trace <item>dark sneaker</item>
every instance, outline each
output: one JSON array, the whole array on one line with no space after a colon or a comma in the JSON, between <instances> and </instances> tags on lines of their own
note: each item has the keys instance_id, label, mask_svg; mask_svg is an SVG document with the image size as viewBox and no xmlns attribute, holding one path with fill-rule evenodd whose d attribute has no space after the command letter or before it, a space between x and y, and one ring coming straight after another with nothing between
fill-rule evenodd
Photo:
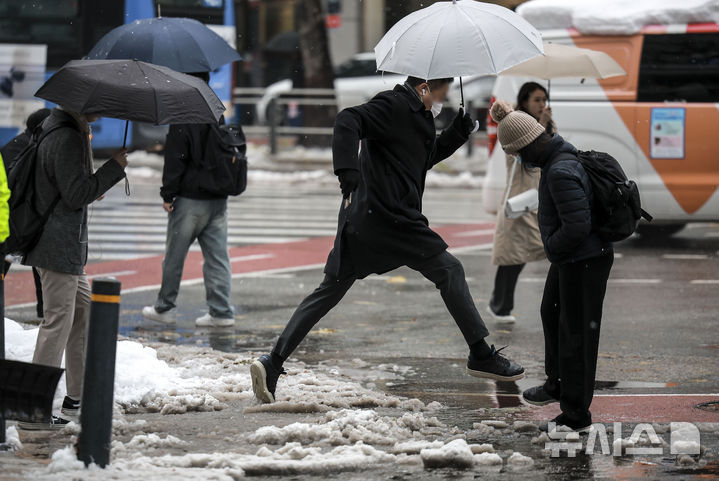
<instances>
[{"instance_id":1,"label":"dark sneaker","mask_svg":"<svg viewBox=\"0 0 719 481\"><path fill-rule=\"evenodd\" d=\"M524 391L522 395L525 401L530 404L538 406L543 406L560 401L545 390L544 385L540 385L528 389Z\"/></svg>"},{"instance_id":2,"label":"dark sneaker","mask_svg":"<svg viewBox=\"0 0 719 481\"><path fill-rule=\"evenodd\" d=\"M524 368L520 365L501 355L500 353L506 346L496 350L493 344L491 347L491 353L487 359L477 359L470 353L467 365L467 373L475 377L492 379L500 381L515 381L524 378Z\"/></svg>"},{"instance_id":3,"label":"dark sneaker","mask_svg":"<svg viewBox=\"0 0 719 481\"><path fill-rule=\"evenodd\" d=\"M281 374L286 374L285 370L281 368L276 368L272 362L270 355L262 355L259 359L253 362L250 367L253 391L257 399L263 403L273 403L275 400L275 392L278 379Z\"/></svg>"},{"instance_id":4,"label":"dark sneaker","mask_svg":"<svg viewBox=\"0 0 719 481\"><path fill-rule=\"evenodd\" d=\"M559 432L566 432L589 433L591 429L591 419L584 421L578 421L569 419L563 412L548 423L540 425L540 431L548 432L552 431ZM551 431L550 429L549 423L554 423L554 427Z\"/></svg>"},{"instance_id":5,"label":"dark sneaker","mask_svg":"<svg viewBox=\"0 0 719 481\"><path fill-rule=\"evenodd\" d=\"M60 430L66 427L70 422L70 420L57 416L53 415L49 423L37 423L19 422L17 425L18 428L25 430L31 431L52 430Z\"/></svg>"},{"instance_id":6,"label":"dark sneaker","mask_svg":"<svg viewBox=\"0 0 719 481\"><path fill-rule=\"evenodd\" d=\"M80 405L80 400L75 400L69 397L70 396L65 396L62 406L61 411L62 414L72 417L76 417L79 415Z\"/></svg>"}]
</instances>

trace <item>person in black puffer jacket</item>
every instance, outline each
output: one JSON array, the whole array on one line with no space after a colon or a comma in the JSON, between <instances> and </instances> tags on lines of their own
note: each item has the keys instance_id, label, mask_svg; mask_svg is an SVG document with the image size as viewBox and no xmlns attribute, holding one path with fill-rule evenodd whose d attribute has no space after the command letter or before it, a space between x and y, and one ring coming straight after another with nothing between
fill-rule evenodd
<instances>
[{"instance_id":1,"label":"person in black puffer jacket","mask_svg":"<svg viewBox=\"0 0 719 481\"><path fill-rule=\"evenodd\" d=\"M514 111L506 101L496 101L491 110L491 115L498 124L498 139L506 153L518 153L522 161L522 165L541 168L538 217L540 230L546 254L551 263L544 289L541 312L545 341L545 370L547 377L545 384L525 390L522 397L531 404L543 405L559 401L562 413L552 421L582 432L593 423L589 409L593 395L603 303L608 279L614 258L612 245L600 239L592 213L593 198L591 182L577 158L577 149L557 134L551 135L532 117L522 112Z\"/></svg>"}]
</instances>

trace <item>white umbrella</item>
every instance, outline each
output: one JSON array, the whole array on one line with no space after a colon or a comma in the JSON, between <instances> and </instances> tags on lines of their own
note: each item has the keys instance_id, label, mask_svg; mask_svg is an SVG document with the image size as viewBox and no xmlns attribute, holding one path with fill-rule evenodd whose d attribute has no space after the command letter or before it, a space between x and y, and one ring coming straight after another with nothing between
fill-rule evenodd
<instances>
[{"instance_id":1,"label":"white umbrella","mask_svg":"<svg viewBox=\"0 0 719 481\"><path fill-rule=\"evenodd\" d=\"M502 75L538 77L550 81L554 78L571 77L602 79L617 76L626 75L626 71L607 53L594 50L552 43L544 43L544 55L535 57L504 71Z\"/></svg>"},{"instance_id":2,"label":"white umbrella","mask_svg":"<svg viewBox=\"0 0 719 481\"><path fill-rule=\"evenodd\" d=\"M378 70L414 76L424 79L459 77L468 75L495 75L513 66L543 53L541 37L538 31L519 15L504 7L470 0L456 0L435 3L428 7L409 14L398 22L389 30L375 47L376 60Z\"/></svg>"}]
</instances>

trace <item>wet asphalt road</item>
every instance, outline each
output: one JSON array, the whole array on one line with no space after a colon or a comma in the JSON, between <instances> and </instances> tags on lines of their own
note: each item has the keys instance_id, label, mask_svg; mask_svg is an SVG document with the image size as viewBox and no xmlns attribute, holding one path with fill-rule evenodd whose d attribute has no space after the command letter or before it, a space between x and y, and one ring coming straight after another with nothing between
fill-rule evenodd
<instances>
[{"instance_id":1,"label":"wet asphalt road","mask_svg":"<svg viewBox=\"0 0 719 481\"><path fill-rule=\"evenodd\" d=\"M437 417L462 429L471 429L472 423L497 414L496 407L519 407L519 392L543 379L543 343L539 309L547 263L532 263L523 271L516 293L516 324L499 323L485 317L492 336L488 340L498 346L509 345L505 353L525 365L528 377L517 383L496 383L474 379L463 373L467 347L432 284L408 268L358 281L339 306L322 321L297 350L296 358L311 363L359 358L373 365L390 362L414 368L404 381L376 383L382 390L428 402L436 400L450 407ZM719 224L692 224L670 239L633 238L616 246L617 253L606 297L600 347L596 395L658 394L719 394ZM155 290L123 295L120 333L128 337L180 344L198 344L224 351L266 353L298 303L322 280L321 268L234 279L232 293L238 311L234 329L197 330L192 320L203 312L204 291L199 285L181 288L177 329L167 329L141 318L140 309L154 301ZM683 473L660 459L657 466L639 466L632 460L620 461L598 456L541 462L541 475L526 475L534 479L612 479L696 475L700 472ZM481 195L479 191L430 189L426 197L427 217L467 223L493 220L481 210ZM494 272L488 248L476 248L455 253L465 267L473 296L482 315L491 292ZM380 479L474 477L450 471L427 473L376 473ZM313 195L320 209L336 204L335 188L301 186ZM530 453L529 437L508 438L504 447ZM135 194L151 200L155 188L135 186ZM341 479L367 479L366 475L345 473ZM713 452L717 453L717 438L706 439ZM715 457L713 467L703 474L710 477L717 474ZM28 308L21 310L16 317L30 317Z\"/></svg>"}]
</instances>

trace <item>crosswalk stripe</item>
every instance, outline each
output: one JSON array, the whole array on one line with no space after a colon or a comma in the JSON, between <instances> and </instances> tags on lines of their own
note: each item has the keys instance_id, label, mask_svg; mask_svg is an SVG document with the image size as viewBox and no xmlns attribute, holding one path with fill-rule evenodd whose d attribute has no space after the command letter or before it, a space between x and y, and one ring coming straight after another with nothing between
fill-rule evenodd
<instances>
[{"instance_id":1,"label":"crosswalk stripe","mask_svg":"<svg viewBox=\"0 0 719 481\"><path fill-rule=\"evenodd\" d=\"M341 201L337 185L290 184L286 185L255 185L240 197L228 199L227 221L228 227L228 243L231 247L259 244L274 244L303 240L308 238L334 236L337 228L337 216ZM165 253L165 247L168 215L162 208L157 185L136 184L131 197L126 197L120 192L115 192L108 198L91 206L89 213L89 262L127 259L161 254ZM468 203L467 191L430 190L425 197L425 214L433 226L442 224L463 223L470 221L467 213L475 210L473 196ZM191 247L191 251L201 250L195 242Z\"/></svg>"}]
</instances>

